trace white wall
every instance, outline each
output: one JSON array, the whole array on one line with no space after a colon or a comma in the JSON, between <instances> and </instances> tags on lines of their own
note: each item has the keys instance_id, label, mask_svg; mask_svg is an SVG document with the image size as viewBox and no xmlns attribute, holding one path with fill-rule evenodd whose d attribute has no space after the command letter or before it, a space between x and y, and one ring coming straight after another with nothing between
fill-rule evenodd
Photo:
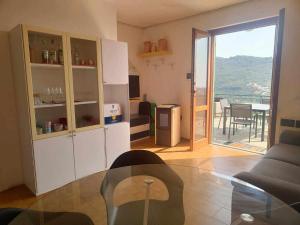
<instances>
[{"instance_id":1,"label":"white wall","mask_svg":"<svg viewBox=\"0 0 300 225\"><path fill-rule=\"evenodd\" d=\"M11 65L8 46L9 45L7 32L20 23L25 24L39 26L53 29L61 31L65 31L77 34L82 34L102 37L117 40L117 28L116 9L103 0L32 0L0 0L0 30L5 31L0 33L0 90L1 109L0 112L1 119L0 142L0 191L19 184L23 183L22 173L22 169L20 157L20 149L18 135L18 122L16 119L16 109L14 96L13 81L11 70Z\"/></svg>"},{"instance_id":2,"label":"white wall","mask_svg":"<svg viewBox=\"0 0 300 225\"><path fill-rule=\"evenodd\" d=\"M118 23L117 30L118 41L128 42L128 54L129 60L131 65L135 66L136 71L139 73L143 70L142 66L142 61L140 57L136 54L142 50L140 45L141 41L143 38L143 30L139 28L127 25L122 23ZM131 102L130 105L130 113L133 114L138 114L138 102ZM144 82L143 77L144 79L144 76L140 76L140 83Z\"/></svg>"},{"instance_id":3,"label":"white wall","mask_svg":"<svg viewBox=\"0 0 300 225\"><path fill-rule=\"evenodd\" d=\"M10 56L8 40L8 36L7 32L0 32L0 72L0 103L1 101L0 115L1 121L0 138L0 191L8 188L12 186L20 184L22 181L22 171L20 155L18 129L16 118L17 116L15 101L14 88L13 81L12 72L10 64Z\"/></svg>"},{"instance_id":4,"label":"white wall","mask_svg":"<svg viewBox=\"0 0 300 225\"><path fill-rule=\"evenodd\" d=\"M140 65L143 82L141 86L143 92L147 93L149 100L159 103L177 103L182 105L182 114L183 118L182 123L181 133L183 137L189 138L190 122L190 80L186 80L186 73L191 72L192 27L207 30L264 18L278 15L280 8L286 8L286 16L281 76L278 118L278 123L280 118L284 117L300 119L300 94L299 89L300 79L298 65L297 61L300 57L300 47L299 43L300 37L300 13L300 0L253 0L248 2L184 19L147 28L143 30L143 39L140 40L140 44L145 40L151 40L155 41L163 37L168 38L173 55L166 57L164 64L158 59L150 60L150 66L147 66L147 60L141 61ZM130 32L130 30L120 29L117 31ZM160 66L156 69L151 65L155 64ZM169 66L170 63L174 63L174 67ZM280 130L278 125L277 138ZM119 32L118 35L123 36Z\"/></svg>"}]
</instances>

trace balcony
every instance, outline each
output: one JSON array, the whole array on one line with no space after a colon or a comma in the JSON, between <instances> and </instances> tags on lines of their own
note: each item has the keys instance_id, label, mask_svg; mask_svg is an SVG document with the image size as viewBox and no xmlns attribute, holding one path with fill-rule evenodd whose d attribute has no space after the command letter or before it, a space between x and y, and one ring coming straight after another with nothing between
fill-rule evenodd
<instances>
[{"instance_id":1,"label":"balcony","mask_svg":"<svg viewBox=\"0 0 300 225\"><path fill-rule=\"evenodd\" d=\"M267 109L265 112L265 117L264 119L263 114L260 110L259 112L252 111L253 118L257 118L257 135L255 135L255 124L252 128L251 137L249 143L249 126L242 125L238 125L234 136L231 128L231 134L229 139L228 135L229 125L230 111L227 106L227 119L225 124L224 121L224 117L222 111L224 111L221 106L220 99L227 99L229 103L238 103L253 104L253 106L258 107L268 108L270 103L270 96L260 95L236 95L220 94L216 94L215 98L213 116L213 137L212 139L213 143L227 146L253 152L264 154L267 150L268 130L268 126L269 112Z\"/></svg>"}]
</instances>

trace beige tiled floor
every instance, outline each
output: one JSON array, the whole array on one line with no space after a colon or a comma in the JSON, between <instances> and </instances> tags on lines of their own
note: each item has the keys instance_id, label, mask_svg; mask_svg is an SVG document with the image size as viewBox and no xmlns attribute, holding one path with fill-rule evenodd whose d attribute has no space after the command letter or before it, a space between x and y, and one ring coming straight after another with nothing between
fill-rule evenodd
<instances>
[{"instance_id":1,"label":"beige tiled floor","mask_svg":"<svg viewBox=\"0 0 300 225\"><path fill-rule=\"evenodd\" d=\"M180 165L197 167L204 170L215 171L227 175L232 175L241 171L248 170L260 159L261 155L258 155L250 153L219 146L209 145L202 147L202 148L192 152L189 149L189 141L184 140L176 147L155 146L153 137L145 140L133 143L132 145L132 149L145 149L156 153L169 164L173 164ZM26 208L33 204L40 198L47 196L47 194L37 197L36 197L23 185L22 185L0 193L0 208L7 207L15 207ZM66 189L74 184L70 183L61 189Z\"/></svg>"}]
</instances>

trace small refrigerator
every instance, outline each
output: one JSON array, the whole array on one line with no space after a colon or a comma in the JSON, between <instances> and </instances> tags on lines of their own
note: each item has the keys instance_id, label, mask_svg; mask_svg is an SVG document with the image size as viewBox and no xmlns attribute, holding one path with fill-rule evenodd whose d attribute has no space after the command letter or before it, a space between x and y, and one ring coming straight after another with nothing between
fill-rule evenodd
<instances>
[{"instance_id":1,"label":"small refrigerator","mask_svg":"<svg viewBox=\"0 0 300 225\"><path fill-rule=\"evenodd\" d=\"M160 105L156 107L155 114L155 126L156 130L155 135L155 144L159 145L168 146L173 146L177 145L180 141L180 106L178 105L169 104L167 105Z\"/></svg>"}]
</instances>

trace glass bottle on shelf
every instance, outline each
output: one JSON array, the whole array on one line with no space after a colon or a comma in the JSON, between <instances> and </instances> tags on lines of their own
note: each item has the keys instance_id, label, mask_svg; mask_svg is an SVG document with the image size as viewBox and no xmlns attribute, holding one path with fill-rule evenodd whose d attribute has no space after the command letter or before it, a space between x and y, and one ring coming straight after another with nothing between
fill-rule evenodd
<instances>
[{"instance_id":1,"label":"glass bottle on shelf","mask_svg":"<svg viewBox=\"0 0 300 225\"><path fill-rule=\"evenodd\" d=\"M74 55L74 61L75 65L79 65L80 64L80 60L78 50L79 49L75 48Z\"/></svg>"},{"instance_id":2,"label":"glass bottle on shelf","mask_svg":"<svg viewBox=\"0 0 300 225\"><path fill-rule=\"evenodd\" d=\"M49 51L47 47L47 44L45 39L41 39L42 47L43 49L41 53L42 61L42 63L48 64L49 62Z\"/></svg>"},{"instance_id":3,"label":"glass bottle on shelf","mask_svg":"<svg viewBox=\"0 0 300 225\"><path fill-rule=\"evenodd\" d=\"M49 63L52 64L57 64L57 53L55 49L55 40L53 39L51 39L51 47L49 53Z\"/></svg>"},{"instance_id":4,"label":"glass bottle on shelf","mask_svg":"<svg viewBox=\"0 0 300 225\"><path fill-rule=\"evenodd\" d=\"M64 64L63 50L61 44L59 46L58 52L57 50L58 56L58 63L62 65Z\"/></svg>"}]
</instances>

